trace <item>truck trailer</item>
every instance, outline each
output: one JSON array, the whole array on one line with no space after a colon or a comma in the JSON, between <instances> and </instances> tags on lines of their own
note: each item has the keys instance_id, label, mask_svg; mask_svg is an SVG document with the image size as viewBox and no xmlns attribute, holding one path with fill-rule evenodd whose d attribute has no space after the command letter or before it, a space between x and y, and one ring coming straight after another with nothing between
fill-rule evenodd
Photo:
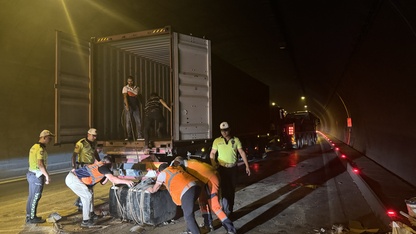
<instances>
[{"instance_id":1,"label":"truck trailer","mask_svg":"<svg viewBox=\"0 0 416 234\"><path fill-rule=\"evenodd\" d=\"M216 57L211 55L211 40L174 32L170 26L160 28L137 32L109 36L93 37L87 40L59 31L56 32L56 77L55 92L56 96L55 127L55 144L72 144L84 136L87 129L94 126L98 131L98 139L104 154L112 155L122 164L134 164L150 158L154 161L168 160L177 155L188 157L208 158L212 139L220 135L219 124L223 121L228 121L234 132L244 139L254 139L256 135L265 134L268 129L269 87ZM143 104L152 92L156 92L172 108L172 112L164 110L168 132L168 138L151 137L152 147L148 151L144 146L144 141L124 141L126 130L122 127L123 99L121 91L129 75L134 77L135 84L139 86ZM253 147L256 143L251 140L247 140L246 147ZM142 122L144 109L142 106Z\"/></svg>"},{"instance_id":2,"label":"truck trailer","mask_svg":"<svg viewBox=\"0 0 416 234\"><path fill-rule=\"evenodd\" d=\"M296 111L298 112L287 113L284 119L284 133L286 146L289 148L301 149L302 147L316 144L317 140L316 127L319 123L319 119L312 113L308 111Z\"/></svg>"}]
</instances>

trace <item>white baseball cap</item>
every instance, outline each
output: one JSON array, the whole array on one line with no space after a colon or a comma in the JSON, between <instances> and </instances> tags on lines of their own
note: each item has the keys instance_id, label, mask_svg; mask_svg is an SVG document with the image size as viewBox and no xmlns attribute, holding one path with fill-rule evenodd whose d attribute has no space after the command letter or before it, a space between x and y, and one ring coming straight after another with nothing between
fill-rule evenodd
<instances>
[{"instance_id":1,"label":"white baseball cap","mask_svg":"<svg viewBox=\"0 0 416 234\"><path fill-rule=\"evenodd\" d=\"M40 134L39 138L40 137L43 137L50 136L54 137L55 135L51 132L48 130L43 130Z\"/></svg>"},{"instance_id":2,"label":"white baseball cap","mask_svg":"<svg viewBox=\"0 0 416 234\"><path fill-rule=\"evenodd\" d=\"M224 129L228 129L229 128L229 124L226 122L222 122L220 125L220 129L223 130Z\"/></svg>"},{"instance_id":3,"label":"white baseball cap","mask_svg":"<svg viewBox=\"0 0 416 234\"><path fill-rule=\"evenodd\" d=\"M91 128L88 130L88 134L95 135L97 135L97 130L95 128Z\"/></svg>"}]
</instances>

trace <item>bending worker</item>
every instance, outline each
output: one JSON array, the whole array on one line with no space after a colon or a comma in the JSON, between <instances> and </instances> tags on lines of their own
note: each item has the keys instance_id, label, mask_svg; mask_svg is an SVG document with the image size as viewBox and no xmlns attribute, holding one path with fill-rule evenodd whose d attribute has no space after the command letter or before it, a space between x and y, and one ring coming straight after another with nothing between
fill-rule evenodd
<instances>
[{"instance_id":1,"label":"bending worker","mask_svg":"<svg viewBox=\"0 0 416 234\"><path fill-rule=\"evenodd\" d=\"M130 180L121 179L113 175L111 170L112 160L111 156L105 156L101 162L96 161L95 163L86 166L78 169L72 169L67 176L65 180L66 185L77 195L79 196L81 200L83 205L82 212L83 216L83 220L81 224L82 227L90 227L94 226L94 216L96 216L93 209L94 209L93 194L89 188L99 182L104 185L109 179L112 183L119 184L125 184L131 187L134 185L134 182Z\"/></svg>"},{"instance_id":2,"label":"bending worker","mask_svg":"<svg viewBox=\"0 0 416 234\"><path fill-rule=\"evenodd\" d=\"M180 165L184 167L187 172L201 181L205 184L205 191L201 191L200 202L200 207L202 215L204 219L204 227L208 228L211 231L213 231L212 222L212 218L209 209L220 219L224 228L226 229L227 233L236 233L236 230L232 222L223 211L219 202L219 179L217 171L210 165L206 163L193 159L186 160L180 156L177 156L172 163L176 166ZM203 203L207 201L208 202L208 209L206 204Z\"/></svg>"},{"instance_id":3,"label":"bending worker","mask_svg":"<svg viewBox=\"0 0 416 234\"><path fill-rule=\"evenodd\" d=\"M147 189L150 193L156 193L164 183L171 196L174 203L182 208L187 228L186 233L199 234L200 232L199 228L196 222L194 214L194 204L200 194L201 188L198 180L186 172L184 171L182 167L168 166L168 163L164 163L159 166L159 174L157 178L156 182L154 186Z\"/></svg>"}]
</instances>

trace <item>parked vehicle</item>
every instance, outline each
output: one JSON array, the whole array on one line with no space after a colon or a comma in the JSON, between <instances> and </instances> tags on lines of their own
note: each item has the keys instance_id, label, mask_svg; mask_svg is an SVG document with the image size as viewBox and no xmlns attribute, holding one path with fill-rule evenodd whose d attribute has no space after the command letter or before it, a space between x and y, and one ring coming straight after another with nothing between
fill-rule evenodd
<instances>
[{"instance_id":1,"label":"parked vehicle","mask_svg":"<svg viewBox=\"0 0 416 234\"><path fill-rule=\"evenodd\" d=\"M268 127L269 87L211 54L211 40L174 32L168 26L163 28L110 36L93 37L89 40L84 40L62 32L56 32L56 131L55 144L71 144L85 136L85 129L92 127L99 129L98 140L105 154L114 155L120 163L133 169L133 164L139 163L146 159L168 161L178 155L208 159L213 138L220 136L219 125L223 120L229 122L234 133L243 140L267 133ZM129 75L133 75L135 84L139 86L143 103L153 91L157 93L172 107L172 112L164 110L168 132L168 138L158 138L152 135L150 151L145 149L143 141L124 141L125 135L121 122L123 107L123 103L121 91Z\"/></svg>"},{"instance_id":2,"label":"parked vehicle","mask_svg":"<svg viewBox=\"0 0 416 234\"><path fill-rule=\"evenodd\" d=\"M273 106L270 111L271 127L267 145L265 150L266 152L282 150L283 149L299 149L305 146L310 145L316 144L317 139L316 130L316 126L320 123L319 119L312 113L308 111L300 111L288 113L282 108L277 106Z\"/></svg>"},{"instance_id":3,"label":"parked vehicle","mask_svg":"<svg viewBox=\"0 0 416 234\"><path fill-rule=\"evenodd\" d=\"M288 147L299 149L305 146L308 146L316 144L317 140L316 127L319 122L319 118L318 118L312 113L308 111L296 111L298 112L289 113L285 116L284 125L284 133L286 145Z\"/></svg>"}]
</instances>

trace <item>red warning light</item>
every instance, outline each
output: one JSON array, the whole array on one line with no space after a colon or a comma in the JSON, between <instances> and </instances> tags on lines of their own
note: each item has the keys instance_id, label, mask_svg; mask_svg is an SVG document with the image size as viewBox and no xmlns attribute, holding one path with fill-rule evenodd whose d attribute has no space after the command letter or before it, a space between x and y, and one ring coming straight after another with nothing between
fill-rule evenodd
<instances>
[{"instance_id":1,"label":"red warning light","mask_svg":"<svg viewBox=\"0 0 416 234\"><path fill-rule=\"evenodd\" d=\"M335 146L335 144L333 143L330 145Z\"/></svg>"},{"instance_id":2,"label":"red warning light","mask_svg":"<svg viewBox=\"0 0 416 234\"><path fill-rule=\"evenodd\" d=\"M358 168L354 168L352 169L354 173L359 174L359 169Z\"/></svg>"},{"instance_id":3,"label":"red warning light","mask_svg":"<svg viewBox=\"0 0 416 234\"><path fill-rule=\"evenodd\" d=\"M391 217L395 217L397 215L395 211L393 210L388 210L387 213L388 216Z\"/></svg>"},{"instance_id":4,"label":"red warning light","mask_svg":"<svg viewBox=\"0 0 416 234\"><path fill-rule=\"evenodd\" d=\"M339 151L339 148L337 147L334 149L337 151Z\"/></svg>"},{"instance_id":5,"label":"red warning light","mask_svg":"<svg viewBox=\"0 0 416 234\"><path fill-rule=\"evenodd\" d=\"M345 154L342 154L341 157L342 158L344 159L347 158Z\"/></svg>"}]
</instances>

